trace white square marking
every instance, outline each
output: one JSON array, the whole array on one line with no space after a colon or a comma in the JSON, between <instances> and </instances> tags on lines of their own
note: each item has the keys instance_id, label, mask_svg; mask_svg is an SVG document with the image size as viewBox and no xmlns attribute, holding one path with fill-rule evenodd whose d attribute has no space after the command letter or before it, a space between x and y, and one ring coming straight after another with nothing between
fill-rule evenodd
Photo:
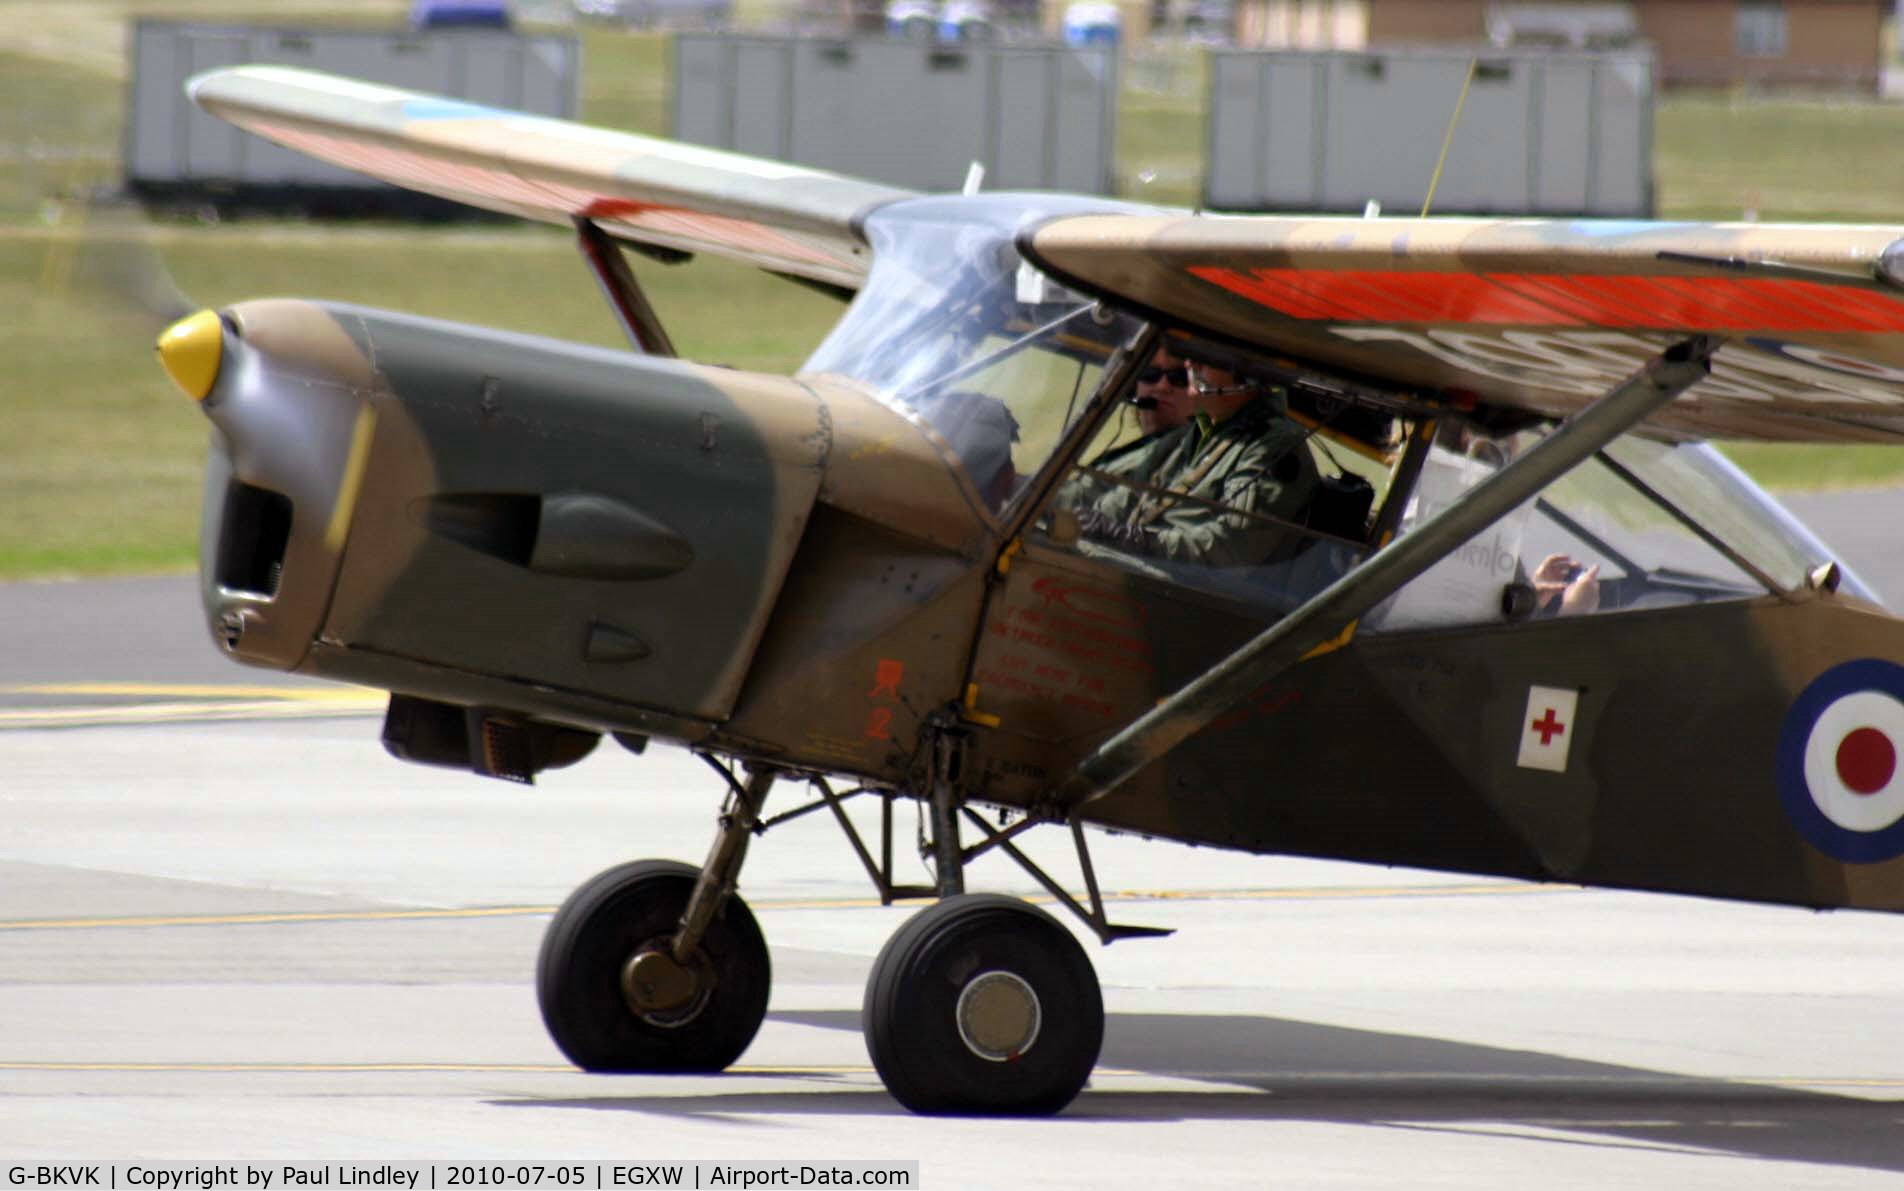
<instances>
[{"instance_id":1,"label":"white square marking","mask_svg":"<svg viewBox=\"0 0 1904 1191\"><path fill-rule=\"evenodd\" d=\"M1517 764L1522 767L1558 772L1567 771L1570 747L1575 731L1578 690L1532 685L1521 724L1522 732Z\"/></svg>"}]
</instances>

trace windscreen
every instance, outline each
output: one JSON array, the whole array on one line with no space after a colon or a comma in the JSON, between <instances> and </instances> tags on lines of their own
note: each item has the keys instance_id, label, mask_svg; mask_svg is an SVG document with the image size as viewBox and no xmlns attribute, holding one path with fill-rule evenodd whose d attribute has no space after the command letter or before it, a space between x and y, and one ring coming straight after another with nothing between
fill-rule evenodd
<instances>
[{"instance_id":1,"label":"windscreen","mask_svg":"<svg viewBox=\"0 0 1904 1191\"><path fill-rule=\"evenodd\" d=\"M1129 210L1117 204L1067 196L998 195L913 199L878 209L866 220L875 260L866 284L841 322L806 364L804 372L832 374L858 382L920 421L961 461L978 491L993 510L1001 508L1049 456L1063 430L1085 405L1116 343L1132 334L1132 323L1066 291L1020 259L1014 241L1019 229L1052 216L1090 210Z\"/></svg>"}]
</instances>

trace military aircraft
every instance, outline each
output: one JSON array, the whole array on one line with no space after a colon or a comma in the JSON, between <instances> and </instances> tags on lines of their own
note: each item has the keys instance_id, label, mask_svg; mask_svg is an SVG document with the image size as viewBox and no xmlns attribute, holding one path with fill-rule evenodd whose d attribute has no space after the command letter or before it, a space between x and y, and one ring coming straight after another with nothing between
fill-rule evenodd
<instances>
[{"instance_id":1,"label":"military aircraft","mask_svg":"<svg viewBox=\"0 0 1904 1191\"><path fill-rule=\"evenodd\" d=\"M1818 907L1904 908L1904 626L1806 530L1701 440L1892 442L1904 431L1904 228L1537 220L1215 217L1049 194L919 195L819 171L281 68L234 67L191 81L200 107L278 143L431 194L569 227L637 351L618 352L334 303L264 299L186 317L160 339L163 364L213 424L201 557L211 635L235 660L388 689L383 742L397 757L521 781L581 758L606 734L639 753L654 738L694 749L721 775L725 801L704 863L636 860L586 883L555 914L539 956L540 1010L560 1050L591 1072L719 1071L748 1047L769 1002L770 954L737 885L750 841L797 814L831 812L883 900L937 898L896 931L872 968L862 1022L875 1067L894 1097L920 1113L1058 1112L1087 1082L1103 1035L1102 997L1088 955L1061 922L1022 900L965 892L964 866L992 850L1013 856L1105 942L1148 931L1108 920L1085 827L1233 849ZM1231 375L1300 430L1303 507L1261 513L1238 491L1113 474L1099 462L1128 437L1127 405L1159 348ZM679 361L623 250L669 262L702 252L738 259L848 300L838 326L795 377L760 375ZM1271 532L1256 555L1158 548L1158 534L1099 537L1077 481L1140 496L1154 516ZM930 886L895 878L893 813L899 799L920 804ZM1023 854L1028 830L1070 833L1082 897ZM812 792L784 810L767 803L776 784ZM846 812L855 798L878 810L877 835Z\"/></svg>"}]
</instances>

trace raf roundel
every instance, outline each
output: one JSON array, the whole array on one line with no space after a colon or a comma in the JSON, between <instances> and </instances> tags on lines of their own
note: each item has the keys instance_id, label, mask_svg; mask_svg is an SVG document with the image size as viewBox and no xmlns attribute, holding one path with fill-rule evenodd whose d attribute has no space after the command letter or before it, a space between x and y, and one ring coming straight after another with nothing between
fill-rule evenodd
<instances>
[{"instance_id":1,"label":"raf roundel","mask_svg":"<svg viewBox=\"0 0 1904 1191\"><path fill-rule=\"evenodd\" d=\"M1904 855L1904 675L1904 668L1875 658L1842 663L1819 675L1799 696L1786 716L1778 751L1778 787L1785 810L1802 835L1820 851L1847 863L1875 863Z\"/></svg>"}]
</instances>

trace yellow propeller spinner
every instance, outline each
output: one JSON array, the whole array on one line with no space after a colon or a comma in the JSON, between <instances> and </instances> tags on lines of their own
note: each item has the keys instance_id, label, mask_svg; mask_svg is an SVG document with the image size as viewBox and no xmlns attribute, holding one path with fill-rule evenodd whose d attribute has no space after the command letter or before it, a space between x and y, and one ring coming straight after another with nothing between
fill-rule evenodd
<instances>
[{"instance_id":1,"label":"yellow propeller spinner","mask_svg":"<svg viewBox=\"0 0 1904 1191\"><path fill-rule=\"evenodd\" d=\"M222 360L223 328L218 312L208 308L183 318L161 333L156 345L162 366L177 386L193 399L202 401L210 392L217 378Z\"/></svg>"}]
</instances>

